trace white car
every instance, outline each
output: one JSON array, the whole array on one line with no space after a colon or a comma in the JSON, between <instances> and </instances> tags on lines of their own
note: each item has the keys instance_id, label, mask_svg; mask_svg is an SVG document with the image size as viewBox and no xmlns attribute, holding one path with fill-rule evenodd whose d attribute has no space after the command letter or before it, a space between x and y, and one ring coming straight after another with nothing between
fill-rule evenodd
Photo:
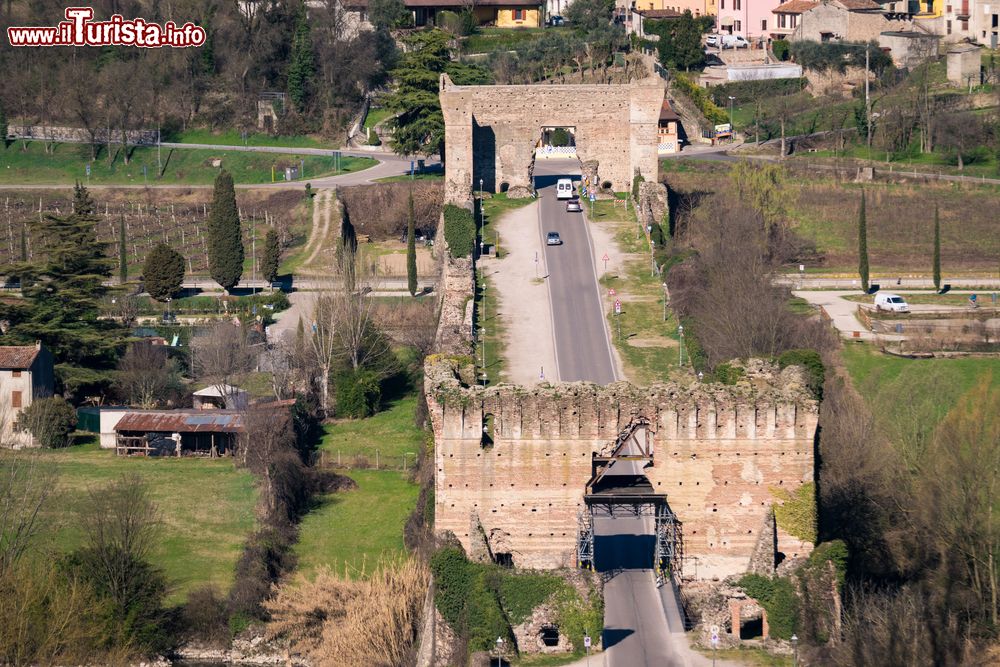
<instances>
[{"instance_id":1,"label":"white car","mask_svg":"<svg viewBox=\"0 0 1000 667\"><path fill-rule=\"evenodd\" d=\"M546 244L550 246L557 245L562 245L562 241L560 236L558 232L548 232L546 239Z\"/></svg>"},{"instance_id":2,"label":"white car","mask_svg":"<svg viewBox=\"0 0 1000 667\"><path fill-rule=\"evenodd\" d=\"M719 35L711 34L706 37L706 46L711 47L718 47L719 43Z\"/></svg>"},{"instance_id":3,"label":"white car","mask_svg":"<svg viewBox=\"0 0 1000 667\"><path fill-rule=\"evenodd\" d=\"M898 295L889 293L880 293L875 296L874 304L877 311L898 312L904 313L909 312L909 307L904 298Z\"/></svg>"},{"instance_id":4,"label":"white car","mask_svg":"<svg viewBox=\"0 0 1000 667\"><path fill-rule=\"evenodd\" d=\"M731 49L749 48L749 43L742 35L723 35L721 39L721 48L726 49L733 48Z\"/></svg>"},{"instance_id":5,"label":"white car","mask_svg":"<svg viewBox=\"0 0 1000 667\"><path fill-rule=\"evenodd\" d=\"M572 200L567 203L566 208L566 212L578 212L576 213L582 212L582 206L578 200Z\"/></svg>"}]
</instances>

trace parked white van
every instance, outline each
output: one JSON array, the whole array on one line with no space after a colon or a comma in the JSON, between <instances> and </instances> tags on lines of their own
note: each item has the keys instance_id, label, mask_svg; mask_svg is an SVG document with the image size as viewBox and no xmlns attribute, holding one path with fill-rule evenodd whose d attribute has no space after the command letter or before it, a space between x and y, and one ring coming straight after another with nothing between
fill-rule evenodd
<instances>
[{"instance_id":1,"label":"parked white van","mask_svg":"<svg viewBox=\"0 0 1000 667\"><path fill-rule=\"evenodd\" d=\"M572 199L574 195L572 180L567 178L562 178L557 180L557 199Z\"/></svg>"},{"instance_id":2,"label":"parked white van","mask_svg":"<svg viewBox=\"0 0 1000 667\"><path fill-rule=\"evenodd\" d=\"M721 49L733 49L748 48L750 43L741 35L721 35Z\"/></svg>"},{"instance_id":3,"label":"parked white van","mask_svg":"<svg viewBox=\"0 0 1000 667\"><path fill-rule=\"evenodd\" d=\"M904 298L898 295L889 293L880 293L875 296L874 304L877 311L900 312L909 312L909 307Z\"/></svg>"}]
</instances>

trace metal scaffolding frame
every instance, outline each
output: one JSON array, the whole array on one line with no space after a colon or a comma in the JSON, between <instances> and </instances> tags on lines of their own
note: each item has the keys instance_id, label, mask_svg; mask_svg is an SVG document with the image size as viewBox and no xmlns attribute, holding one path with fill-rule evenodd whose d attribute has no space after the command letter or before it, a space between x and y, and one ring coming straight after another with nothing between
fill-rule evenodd
<instances>
[{"instance_id":1,"label":"metal scaffolding frame","mask_svg":"<svg viewBox=\"0 0 1000 667\"><path fill-rule=\"evenodd\" d=\"M579 528L577 544L577 559L578 567L582 569L594 569L594 541L593 520L592 513L588 511L581 511L578 515L578 522Z\"/></svg>"},{"instance_id":2,"label":"metal scaffolding frame","mask_svg":"<svg viewBox=\"0 0 1000 667\"><path fill-rule=\"evenodd\" d=\"M656 508L655 529L655 550L654 563L657 573L666 571L669 575L680 574L683 553L680 527L676 516L670 509L668 505L664 503Z\"/></svg>"}]
</instances>

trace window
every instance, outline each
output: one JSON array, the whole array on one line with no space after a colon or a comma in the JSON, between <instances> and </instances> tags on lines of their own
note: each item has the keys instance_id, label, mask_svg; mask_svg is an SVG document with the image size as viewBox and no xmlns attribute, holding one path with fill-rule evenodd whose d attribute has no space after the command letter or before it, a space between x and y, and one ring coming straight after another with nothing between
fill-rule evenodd
<instances>
[{"instance_id":1,"label":"window","mask_svg":"<svg viewBox=\"0 0 1000 667\"><path fill-rule=\"evenodd\" d=\"M741 1L743 0L734 0L734 9L736 10L740 10L741 8Z\"/></svg>"},{"instance_id":2,"label":"window","mask_svg":"<svg viewBox=\"0 0 1000 667\"><path fill-rule=\"evenodd\" d=\"M514 16L514 20L520 21L525 19L525 9L514 9L513 12Z\"/></svg>"},{"instance_id":3,"label":"window","mask_svg":"<svg viewBox=\"0 0 1000 667\"><path fill-rule=\"evenodd\" d=\"M11 406L14 408L22 408L22 391L11 391Z\"/></svg>"},{"instance_id":4,"label":"window","mask_svg":"<svg viewBox=\"0 0 1000 667\"><path fill-rule=\"evenodd\" d=\"M720 0L720 9L723 10L725 9L725 0Z\"/></svg>"},{"instance_id":5,"label":"window","mask_svg":"<svg viewBox=\"0 0 1000 667\"><path fill-rule=\"evenodd\" d=\"M968 20L962 20L961 23L961 29L964 31L968 31L968 24L969 24Z\"/></svg>"},{"instance_id":6,"label":"window","mask_svg":"<svg viewBox=\"0 0 1000 667\"><path fill-rule=\"evenodd\" d=\"M23 373L19 370L16 370L12 371L12 377L15 378L20 378L22 374Z\"/></svg>"},{"instance_id":7,"label":"window","mask_svg":"<svg viewBox=\"0 0 1000 667\"><path fill-rule=\"evenodd\" d=\"M761 23L761 28L762 32L767 30L767 20L762 18Z\"/></svg>"},{"instance_id":8,"label":"window","mask_svg":"<svg viewBox=\"0 0 1000 667\"><path fill-rule=\"evenodd\" d=\"M739 33L741 30L741 21L736 19L734 27L735 31L735 32Z\"/></svg>"},{"instance_id":9,"label":"window","mask_svg":"<svg viewBox=\"0 0 1000 667\"><path fill-rule=\"evenodd\" d=\"M797 15L792 15L790 18L790 28L794 29L797 25Z\"/></svg>"},{"instance_id":10,"label":"window","mask_svg":"<svg viewBox=\"0 0 1000 667\"><path fill-rule=\"evenodd\" d=\"M946 21L946 34L948 35L952 34L952 23L949 19L949 21Z\"/></svg>"}]
</instances>

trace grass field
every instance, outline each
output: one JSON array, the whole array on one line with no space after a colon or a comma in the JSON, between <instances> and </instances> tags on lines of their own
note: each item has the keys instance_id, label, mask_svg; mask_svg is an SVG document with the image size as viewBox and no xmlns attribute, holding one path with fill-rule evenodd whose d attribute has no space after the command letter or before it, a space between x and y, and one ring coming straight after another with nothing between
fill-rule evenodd
<instances>
[{"instance_id":1,"label":"grass field","mask_svg":"<svg viewBox=\"0 0 1000 667\"><path fill-rule=\"evenodd\" d=\"M481 28L473 35L463 38L461 46L462 53L468 54L510 50L515 47L540 38L544 32L552 31L561 32L568 32L570 28L559 27L551 28L519 28L514 30L507 28L487 28Z\"/></svg>"},{"instance_id":2,"label":"grass field","mask_svg":"<svg viewBox=\"0 0 1000 667\"><path fill-rule=\"evenodd\" d=\"M99 489L125 474L136 473L146 480L151 497L157 505L161 516L160 534L151 560L163 567L172 587L169 602L182 603L191 589L204 584L214 584L225 593L231 584L235 565L244 541L255 525L254 508L257 495L249 471L236 469L231 459L122 458L91 443L58 450L41 450L37 452L40 464L53 469L58 476L56 497L43 517L42 545L61 554L80 545L82 536L75 523L72 508L84 500L88 491Z\"/></svg>"},{"instance_id":3,"label":"grass field","mask_svg":"<svg viewBox=\"0 0 1000 667\"><path fill-rule=\"evenodd\" d=\"M335 150L339 147L324 139L308 136L277 136L259 133L248 133L245 143L240 131L234 130L228 130L220 132L214 132L210 130L199 129L182 132L172 139L163 138L163 141L178 143L205 144L239 146L243 145L256 146L302 148L322 148Z\"/></svg>"},{"instance_id":4,"label":"grass field","mask_svg":"<svg viewBox=\"0 0 1000 667\"><path fill-rule=\"evenodd\" d=\"M305 516L299 525L299 539L294 550L298 559L298 570L308 576L321 566L326 566L338 571L346 571L349 576L359 576L365 571L370 572L384 555L397 555L404 552L403 527L417 500L419 487L401 473L392 471L356 470L347 474L357 482L358 488L324 496L316 507Z\"/></svg>"},{"instance_id":5,"label":"grass field","mask_svg":"<svg viewBox=\"0 0 1000 667\"><path fill-rule=\"evenodd\" d=\"M424 441L425 433L413 423L417 397L412 394L392 402L385 410L365 419L339 420L326 424L320 450L332 462L336 462L338 452L345 466L357 455L366 456L373 465L377 451L382 461L398 466L404 455L408 457L408 465L412 465Z\"/></svg>"},{"instance_id":6,"label":"grass field","mask_svg":"<svg viewBox=\"0 0 1000 667\"><path fill-rule=\"evenodd\" d=\"M392 113L390 110L382 108L373 107L369 111L365 118L364 128L374 128L377 124L390 117Z\"/></svg>"},{"instance_id":7,"label":"grass field","mask_svg":"<svg viewBox=\"0 0 1000 667\"><path fill-rule=\"evenodd\" d=\"M122 151L116 150L110 166L103 146L97 160L90 161L90 145L59 144L47 155L41 142L29 142L26 152L16 143L0 152L0 182L11 184L71 184L76 181L96 185L207 185L212 183L219 170L211 165L213 160L221 160L221 166L229 171L237 184L258 184L284 180L284 167L304 167L304 174L297 180L305 182L313 178L334 173L333 157L303 156L204 149L160 149L164 176L157 178L158 160L156 147L136 147L132 152L130 163L125 166ZM341 162L342 172L353 172L373 166L377 162L370 158L343 157ZM86 172L88 162L91 167L90 177Z\"/></svg>"}]
</instances>

